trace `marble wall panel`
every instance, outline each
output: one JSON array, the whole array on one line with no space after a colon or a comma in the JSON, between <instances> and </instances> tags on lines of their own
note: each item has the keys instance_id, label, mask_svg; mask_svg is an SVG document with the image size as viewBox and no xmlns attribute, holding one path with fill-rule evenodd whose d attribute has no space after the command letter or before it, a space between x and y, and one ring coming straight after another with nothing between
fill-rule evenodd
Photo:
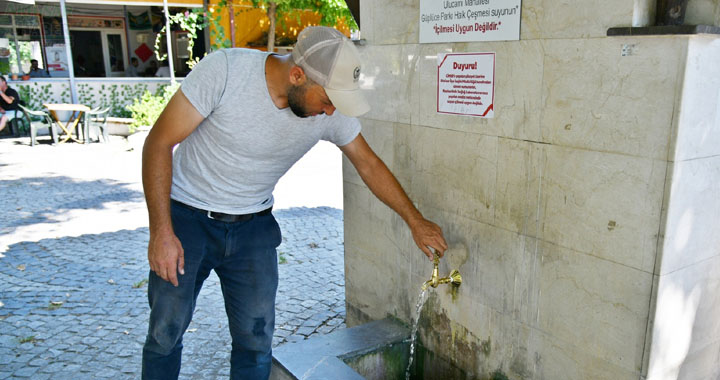
<instances>
[{"instance_id":1,"label":"marble wall panel","mask_svg":"<svg viewBox=\"0 0 720 380\"><path fill-rule=\"evenodd\" d=\"M674 160L679 161L711 156L720 154L720 63L720 39L715 36L697 36L689 39L683 87L683 95L680 107Z\"/></svg>"},{"instance_id":2,"label":"marble wall panel","mask_svg":"<svg viewBox=\"0 0 720 380\"><path fill-rule=\"evenodd\" d=\"M637 372L641 370L652 278L652 274L619 264L543 242L540 248L542 259L540 266L538 328L546 334L570 344L579 345L577 349L596 359L608 362L629 372Z\"/></svg>"},{"instance_id":3,"label":"marble wall panel","mask_svg":"<svg viewBox=\"0 0 720 380\"><path fill-rule=\"evenodd\" d=\"M720 220L718 216L720 212L720 184L717 179L720 175L720 155L709 158L669 163L672 168L672 183L669 196L667 215L659 274L667 274L708 259L720 255Z\"/></svg>"},{"instance_id":4,"label":"marble wall panel","mask_svg":"<svg viewBox=\"0 0 720 380\"><path fill-rule=\"evenodd\" d=\"M359 2L360 18L360 38L365 40L370 43L374 43L375 39L374 28L374 22L375 18L373 12L374 7L377 0L365 0Z\"/></svg>"},{"instance_id":5,"label":"marble wall panel","mask_svg":"<svg viewBox=\"0 0 720 380\"><path fill-rule=\"evenodd\" d=\"M366 119L361 119L362 128L361 133L371 148L392 172L394 165L394 135L395 123ZM357 171L348 159L343 154L343 180L362 186L365 186Z\"/></svg>"},{"instance_id":6,"label":"marble wall panel","mask_svg":"<svg viewBox=\"0 0 720 380\"><path fill-rule=\"evenodd\" d=\"M685 17L685 25L711 25L720 26L720 3L716 0L694 0L688 2Z\"/></svg>"},{"instance_id":7,"label":"marble wall panel","mask_svg":"<svg viewBox=\"0 0 720 380\"><path fill-rule=\"evenodd\" d=\"M628 156L567 148L553 145L545 145L545 159L542 171L541 210L541 239L581 252L590 254L649 273L653 272L657 245L666 169L666 162Z\"/></svg>"},{"instance_id":8,"label":"marble wall panel","mask_svg":"<svg viewBox=\"0 0 720 380\"><path fill-rule=\"evenodd\" d=\"M533 373L535 374L531 379L581 379L604 380L637 380L641 377L639 371L627 369L615 363L604 360L588 353L585 349L594 343L577 341L571 342L565 341L533 328L528 348L529 351L535 353Z\"/></svg>"},{"instance_id":9,"label":"marble wall panel","mask_svg":"<svg viewBox=\"0 0 720 380\"><path fill-rule=\"evenodd\" d=\"M668 159L674 110L679 91L677 87L684 63L684 48L688 39L679 37L674 39L636 38L613 38L570 40L548 40L543 43L545 54L543 84L542 140L552 144L659 159ZM631 55L621 56L621 50L625 44L631 46Z\"/></svg>"},{"instance_id":10,"label":"marble wall panel","mask_svg":"<svg viewBox=\"0 0 720 380\"><path fill-rule=\"evenodd\" d=\"M608 28L622 26L632 26L635 7L633 1L621 0L613 0L600 2L591 0L572 1L568 0L524 0L522 4L521 40L535 39L590 38L605 37Z\"/></svg>"},{"instance_id":11,"label":"marble wall panel","mask_svg":"<svg viewBox=\"0 0 720 380\"><path fill-rule=\"evenodd\" d=\"M389 315L394 315L398 314L397 308L404 303L402 299L408 290L406 286L408 279L405 272L397 272L398 265L393 255L383 255L378 252L369 252L355 247L347 246L345 251L346 301L353 309L360 310L363 315L373 320L383 319ZM352 325L358 321L347 321ZM389 291L395 288L399 291Z\"/></svg>"},{"instance_id":12,"label":"marble wall panel","mask_svg":"<svg viewBox=\"0 0 720 380\"><path fill-rule=\"evenodd\" d=\"M720 366L717 365L720 363L720 340L718 342L711 344L700 350L689 354L684 360L679 372L678 379L716 379L720 378Z\"/></svg>"},{"instance_id":13,"label":"marble wall panel","mask_svg":"<svg viewBox=\"0 0 720 380\"><path fill-rule=\"evenodd\" d=\"M647 379L681 378L713 378L704 376L696 377L688 374L700 374L717 373L717 356L720 351L712 351L720 342L720 289L720 255L660 277L656 304L653 319L652 344ZM686 377L677 377L682 372L689 375ZM714 353L716 361L711 361Z\"/></svg>"},{"instance_id":14,"label":"marble wall panel","mask_svg":"<svg viewBox=\"0 0 720 380\"><path fill-rule=\"evenodd\" d=\"M499 139L497 181L495 209L495 225L527 236L537 236L539 221L539 201L541 186L541 181L544 153L544 144L533 143L525 141L503 138Z\"/></svg>"},{"instance_id":15,"label":"marble wall panel","mask_svg":"<svg viewBox=\"0 0 720 380\"><path fill-rule=\"evenodd\" d=\"M384 255L389 253L397 254L396 239L394 229L399 228L406 228L404 222L399 217L396 219L392 210L381 202L364 186L359 186L345 181L344 186L345 201L344 210L345 245ZM401 223L396 228L395 223Z\"/></svg>"},{"instance_id":16,"label":"marble wall panel","mask_svg":"<svg viewBox=\"0 0 720 380\"><path fill-rule=\"evenodd\" d=\"M432 209L426 216L440 225L450 248L440 262L439 271L441 276L447 276L452 269L457 269L463 277L463 283L457 290L451 293L451 287L441 286L437 292L446 296L440 298L440 306L463 311L458 314L449 311L452 320L460 322L469 327L473 326L472 313L466 314L472 304L461 307L466 302L481 304L498 312L528 324L536 318L537 291L535 271L538 267L539 256L535 249L535 239L525 237L516 233L448 212ZM413 275L422 276L426 280L430 278L432 267L428 261L417 258L410 263Z\"/></svg>"},{"instance_id":17,"label":"marble wall panel","mask_svg":"<svg viewBox=\"0 0 720 380\"><path fill-rule=\"evenodd\" d=\"M532 379L535 372L537 353L529 350L528 345L532 331L528 326L513 320L501 312L460 296L455 297L445 296L443 291L432 290L421 314L419 336L424 345L440 356L468 372L471 378L485 379L493 377L492 374L498 370L512 379ZM467 314L472 314L472 318L467 318Z\"/></svg>"},{"instance_id":18,"label":"marble wall panel","mask_svg":"<svg viewBox=\"0 0 720 380\"><path fill-rule=\"evenodd\" d=\"M396 235L402 237L409 234L397 233L408 229L403 220L389 208L383 204L366 187L345 181L344 186L345 203L344 208L345 252L345 274L346 302L365 316L371 319L380 319L390 315L401 317L409 314L410 307L405 301L405 295L411 292L410 269L406 262L409 254L404 241L398 242ZM356 323L353 316L348 313L349 323ZM416 255L425 257L420 253Z\"/></svg>"},{"instance_id":19,"label":"marble wall panel","mask_svg":"<svg viewBox=\"0 0 720 380\"><path fill-rule=\"evenodd\" d=\"M398 172L405 172L398 177L410 182L403 184L413 200L423 209L435 208L482 222L492 223L497 162L497 137L478 135L425 127L412 126L408 128L397 128L396 133L396 149L395 166Z\"/></svg>"},{"instance_id":20,"label":"marble wall panel","mask_svg":"<svg viewBox=\"0 0 720 380\"><path fill-rule=\"evenodd\" d=\"M418 45L366 45L357 47L361 54L362 68L360 80L360 85L371 108L369 112L363 115L363 119L370 119L406 123L410 123L413 112L413 104L417 103L418 94L416 89L418 84L416 79L417 73L416 67L418 59Z\"/></svg>"},{"instance_id":21,"label":"marble wall panel","mask_svg":"<svg viewBox=\"0 0 720 380\"><path fill-rule=\"evenodd\" d=\"M372 20L367 27L373 29L368 35L363 32L363 38L367 38L369 43L376 45L411 44L418 43L419 37L419 0L396 0L392 1L372 0L362 0L369 4L360 11L367 10ZM367 18L361 14L362 21Z\"/></svg>"},{"instance_id":22,"label":"marble wall panel","mask_svg":"<svg viewBox=\"0 0 720 380\"><path fill-rule=\"evenodd\" d=\"M417 100L417 116L412 119L413 124L432 126L438 128L536 141L540 140L541 92L543 65L542 45L540 41L518 41L514 42L435 44L421 45L418 65L419 93L424 95ZM453 52L496 52L495 81L494 118L481 118L437 113L437 54Z\"/></svg>"}]
</instances>

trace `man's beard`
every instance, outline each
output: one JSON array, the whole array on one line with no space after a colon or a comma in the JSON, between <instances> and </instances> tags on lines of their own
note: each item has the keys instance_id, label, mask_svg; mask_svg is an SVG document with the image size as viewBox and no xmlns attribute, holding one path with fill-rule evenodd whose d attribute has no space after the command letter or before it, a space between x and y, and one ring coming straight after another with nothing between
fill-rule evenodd
<instances>
[{"instance_id":1,"label":"man's beard","mask_svg":"<svg viewBox=\"0 0 720 380\"><path fill-rule=\"evenodd\" d=\"M305 106L304 97L306 92L310 85L306 82L306 83L300 86L291 86L288 90L288 104L292 112L298 117L305 118L309 116L309 112L307 110Z\"/></svg>"}]
</instances>

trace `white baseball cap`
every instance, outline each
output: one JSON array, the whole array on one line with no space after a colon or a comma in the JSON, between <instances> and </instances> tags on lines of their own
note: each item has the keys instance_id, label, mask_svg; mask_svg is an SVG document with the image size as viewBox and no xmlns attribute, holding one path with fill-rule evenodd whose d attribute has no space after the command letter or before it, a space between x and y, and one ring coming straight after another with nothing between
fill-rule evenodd
<instances>
[{"instance_id":1,"label":"white baseball cap","mask_svg":"<svg viewBox=\"0 0 720 380\"><path fill-rule=\"evenodd\" d=\"M294 62L303 69L308 78L322 86L336 109L344 115L354 117L359 116L367 112L370 108L359 87L359 80L361 64L359 53L352 42L336 29L328 27L306 27L298 36L292 55Z\"/></svg>"}]
</instances>

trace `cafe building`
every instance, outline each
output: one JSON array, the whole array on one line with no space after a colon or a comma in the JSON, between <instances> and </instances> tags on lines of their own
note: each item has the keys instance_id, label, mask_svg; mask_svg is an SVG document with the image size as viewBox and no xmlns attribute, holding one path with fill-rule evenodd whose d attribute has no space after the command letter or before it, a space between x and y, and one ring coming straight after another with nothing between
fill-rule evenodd
<instances>
[{"instance_id":1,"label":"cafe building","mask_svg":"<svg viewBox=\"0 0 720 380\"><path fill-rule=\"evenodd\" d=\"M72 65L74 77L83 78L109 78L135 76L153 77L163 63L157 58L167 52L167 39L162 36L156 49L156 36L166 24L163 1L136 1L132 0L116 1L98 0L32 1L20 2L7 1L0 3L0 71L12 79L21 80L23 75L31 73L31 60L36 60L38 68L31 77L67 78ZM174 70L179 77L190 71L186 63L189 53L187 49L189 41L188 32L172 25L170 40ZM170 15L203 7L203 0L173 0L167 4ZM193 52L197 56L202 56L207 50L207 39L201 34L195 42ZM67 28L69 41L65 38L64 23ZM130 69L133 57L138 63ZM63 9L66 15L65 23L62 16ZM68 41L71 49L65 48Z\"/></svg>"},{"instance_id":2,"label":"cafe building","mask_svg":"<svg viewBox=\"0 0 720 380\"><path fill-rule=\"evenodd\" d=\"M4 75L29 109L42 110L49 103L65 103L80 104L91 109L109 109L109 116L120 118L131 117L127 107L146 92L160 94L163 88L187 75L191 68L190 58L202 58L205 54L222 47L246 47L266 50L270 24L266 9L253 7L249 1L228 1L222 8L217 0L119 0L14 0L0 2L0 74ZM299 10L283 17L276 25L276 52L285 53L290 51L298 33L306 26L319 24L321 15L313 11ZM207 27L197 31L197 38L191 39L191 30L183 30L178 23L170 23L166 14L188 17L193 12L212 14L216 21ZM340 23L337 28L349 36L351 30ZM169 23L170 35L164 33Z\"/></svg>"}]
</instances>

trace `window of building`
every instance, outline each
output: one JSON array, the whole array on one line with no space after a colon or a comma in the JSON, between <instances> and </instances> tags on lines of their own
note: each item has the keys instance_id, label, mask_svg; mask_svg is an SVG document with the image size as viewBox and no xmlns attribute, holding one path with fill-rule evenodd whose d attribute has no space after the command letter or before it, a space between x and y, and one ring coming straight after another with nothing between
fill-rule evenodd
<instances>
[{"instance_id":1,"label":"window of building","mask_svg":"<svg viewBox=\"0 0 720 380\"><path fill-rule=\"evenodd\" d=\"M6 57L0 54L0 71L22 74L30 71L30 59L37 59L40 68L44 68L44 63L42 51L42 34L39 15L7 14L0 14L0 53L5 52Z\"/></svg>"}]
</instances>

